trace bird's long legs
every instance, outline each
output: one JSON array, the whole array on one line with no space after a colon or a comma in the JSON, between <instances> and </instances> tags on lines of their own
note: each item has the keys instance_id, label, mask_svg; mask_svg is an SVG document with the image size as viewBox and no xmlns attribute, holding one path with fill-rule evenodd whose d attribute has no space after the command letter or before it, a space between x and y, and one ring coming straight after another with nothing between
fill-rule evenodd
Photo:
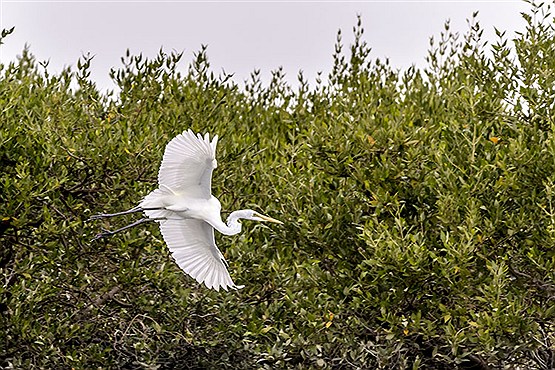
<instances>
[{"instance_id":1,"label":"bird's long legs","mask_svg":"<svg viewBox=\"0 0 555 370\"><path fill-rule=\"evenodd\" d=\"M143 218L130 224L118 229L112 231L104 229L91 240L92 241L105 237L110 236L125 230L147 222L150 222L164 220L166 219L162 217L163 218ZM157 210L163 208L144 208L137 206L126 211L118 212L109 214L105 213L94 215L90 217L89 221L102 219L104 218L108 218L142 212L145 210Z\"/></svg>"},{"instance_id":2,"label":"bird's long legs","mask_svg":"<svg viewBox=\"0 0 555 370\"><path fill-rule=\"evenodd\" d=\"M121 228L111 231L110 230L102 229L102 232L98 233L91 241L94 241L101 238L114 235L115 234L128 229L139 225L148 222L153 222L163 220L165 220L165 218L143 218L141 219L136 221Z\"/></svg>"},{"instance_id":3,"label":"bird's long legs","mask_svg":"<svg viewBox=\"0 0 555 370\"><path fill-rule=\"evenodd\" d=\"M134 213L141 212L145 209L141 208L143 207L137 206L133 208L126 211L119 212L110 214L103 213L91 216L89 220L96 220L104 218L114 217L117 216L130 214Z\"/></svg>"}]
</instances>

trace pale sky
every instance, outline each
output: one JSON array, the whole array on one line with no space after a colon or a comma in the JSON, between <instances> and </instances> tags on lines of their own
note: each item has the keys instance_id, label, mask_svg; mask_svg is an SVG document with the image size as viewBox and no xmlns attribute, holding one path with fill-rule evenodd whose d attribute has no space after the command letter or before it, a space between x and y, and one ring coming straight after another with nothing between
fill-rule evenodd
<instances>
[{"instance_id":1,"label":"pale sky","mask_svg":"<svg viewBox=\"0 0 555 370\"><path fill-rule=\"evenodd\" d=\"M0 28L17 27L0 48L0 60L4 63L14 60L27 43L39 61L50 60L51 71L57 72L65 65L75 66L80 55L89 52L95 56L92 63L92 76L101 89L114 89L108 75L111 67L121 67L120 59L128 47L131 53L154 57L162 46L166 52L185 51L181 66L184 71L202 44L208 45L208 56L213 70L218 74L223 68L228 73L234 73L236 82L242 83L255 68L261 69L263 77L267 80L271 71L282 65L290 82L295 82L298 71L303 70L311 85L318 71L322 71L324 78L331 69L335 39L338 29L342 29L344 45L352 40L352 28L356 24L357 14L361 14L365 31L364 38L372 49L371 58L389 58L392 65L399 68L406 68L413 64L424 66L430 36L438 37L446 20L450 19L452 29L463 33L467 28L466 21L476 10L487 39L495 40L494 26L508 32L523 30L524 25L520 12L528 10L528 5L521 1L267 1L229 1L225 2L205 1L50 1L0 0Z\"/></svg>"}]
</instances>

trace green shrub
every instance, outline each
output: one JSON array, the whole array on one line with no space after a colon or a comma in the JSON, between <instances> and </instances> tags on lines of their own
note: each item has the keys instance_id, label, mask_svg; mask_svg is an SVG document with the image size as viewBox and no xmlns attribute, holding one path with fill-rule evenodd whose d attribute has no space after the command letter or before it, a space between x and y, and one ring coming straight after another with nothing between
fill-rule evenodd
<instances>
[{"instance_id":1,"label":"green shrub","mask_svg":"<svg viewBox=\"0 0 555 370\"><path fill-rule=\"evenodd\" d=\"M554 136L555 36L549 8L532 4L529 13L523 15L528 27L511 42L498 30L499 41L489 47L481 40L482 30L474 18L460 40L446 25L438 43L431 43L427 68L396 71L385 61L371 59L359 18L354 41L346 55L339 33L329 80L310 87L300 73L298 88L289 87L281 70L275 71L269 86L262 86L257 70L242 89L229 76L212 74L204 46L184 73L179 67L181 55L160 53L154 60L126 54L121 68L110 71L118 91L103 95L88 76L92 58L83 56L75 72L67 69L55 76L26 49L17 61L0 66L0 190L0 269L4 277L0 289L0 365L17 368L380 368L447 369L526 368L549 369L554 366L555 268L555 143ZM220 198L225 213L244 207L258 209L285 222L283 228L249 224L239 237L216 237L230 264L231 275L245 289L227 293L209 291L184 275L171 260L156 225L129 230L111 239L89 242L101 227L115 228L127 220L86 221L92 214L132 208L156 185L156 175L164 147L171 138L187 128L221 135L212 192Z\"/></svg>"}]
</instances>

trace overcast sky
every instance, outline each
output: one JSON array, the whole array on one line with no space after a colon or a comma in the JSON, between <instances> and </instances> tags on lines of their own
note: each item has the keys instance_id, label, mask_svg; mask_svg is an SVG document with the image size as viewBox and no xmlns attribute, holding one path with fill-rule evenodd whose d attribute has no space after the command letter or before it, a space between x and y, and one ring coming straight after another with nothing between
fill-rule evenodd
<instances>
[{"instance_id":1,"label":"overcast sky","mask_svg":"<svg viewBox=\"0 0 555 370\"><path fill-rule=\"evenodd\" d=\"M263 76L267 79L271 71L282 65L290 81L295 81L298 71L302 69L312 84L318 71L323 71L325 75L330 71L335 40L338 29L342 29L346 44L352 39L352 28L356 23L356 15L361 14L365 31L364 37L372 49L371 58L389 58L394 67L405 68L413 64L424 66L430 37L439 35L446 20L450 18L452 29L464 32L467 28L466 21L474 11L479 11L479 20L485 30L485 37L494 40L494 27L509 31L522 30L524 26L519 12L529 9L523 1L350 1L320 2L309 1L223 2L159 1L48 1L0 0L0 16L1 28L17 27L0 48L0 59L4 63L14 60L27 43L39 61L50 60L51 71L59 71L64 64L74 66L81 55L88 52L95 56L93 60L93 77L102 89L113 89L108 74L109 68L121 66L120 58L129 47L132 54L142 53L147 56L155 56L161 46L166 51L184 51L184 70L202 44L208 45L208 55L213 71L234 73L236 82L243 82L255 68L261 69Z\"/></svg>"}]
</instances>

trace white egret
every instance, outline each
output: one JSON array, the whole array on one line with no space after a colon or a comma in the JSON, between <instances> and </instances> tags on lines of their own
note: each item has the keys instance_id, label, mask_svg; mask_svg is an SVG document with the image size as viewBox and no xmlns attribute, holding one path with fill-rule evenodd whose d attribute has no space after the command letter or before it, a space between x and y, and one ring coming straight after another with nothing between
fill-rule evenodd
<instances>
[{"instance_id":1,"label":"white egret","mask_svg":"<svg viewBox=\"0 0 555 370\"><path fill-rule=\"evenodd\" d=\"M226 225L220 217L221 205L217 198L211 195L211 179L213 170L218 166L215 156L218 136L214 136L211 142L207 133L204 137L189 130L172 139L166 147L158 175L159 187L146 196L138 206L123 212L95 215L90 219L98 219L140 212L144 212L147 217L114 231L102 230L93 240L113 234L148 221L155 221L159 223L161 233L174 259L181 269L199 282L217 291L221 288L226 290L243 288L234 284L227 269L227 262L215 244L214 229L226 235L233 235L241 232L240 219L275 222L281 224L282 222L249 209L234 211L228 217Z\"/></svg>"}]
</instances>

